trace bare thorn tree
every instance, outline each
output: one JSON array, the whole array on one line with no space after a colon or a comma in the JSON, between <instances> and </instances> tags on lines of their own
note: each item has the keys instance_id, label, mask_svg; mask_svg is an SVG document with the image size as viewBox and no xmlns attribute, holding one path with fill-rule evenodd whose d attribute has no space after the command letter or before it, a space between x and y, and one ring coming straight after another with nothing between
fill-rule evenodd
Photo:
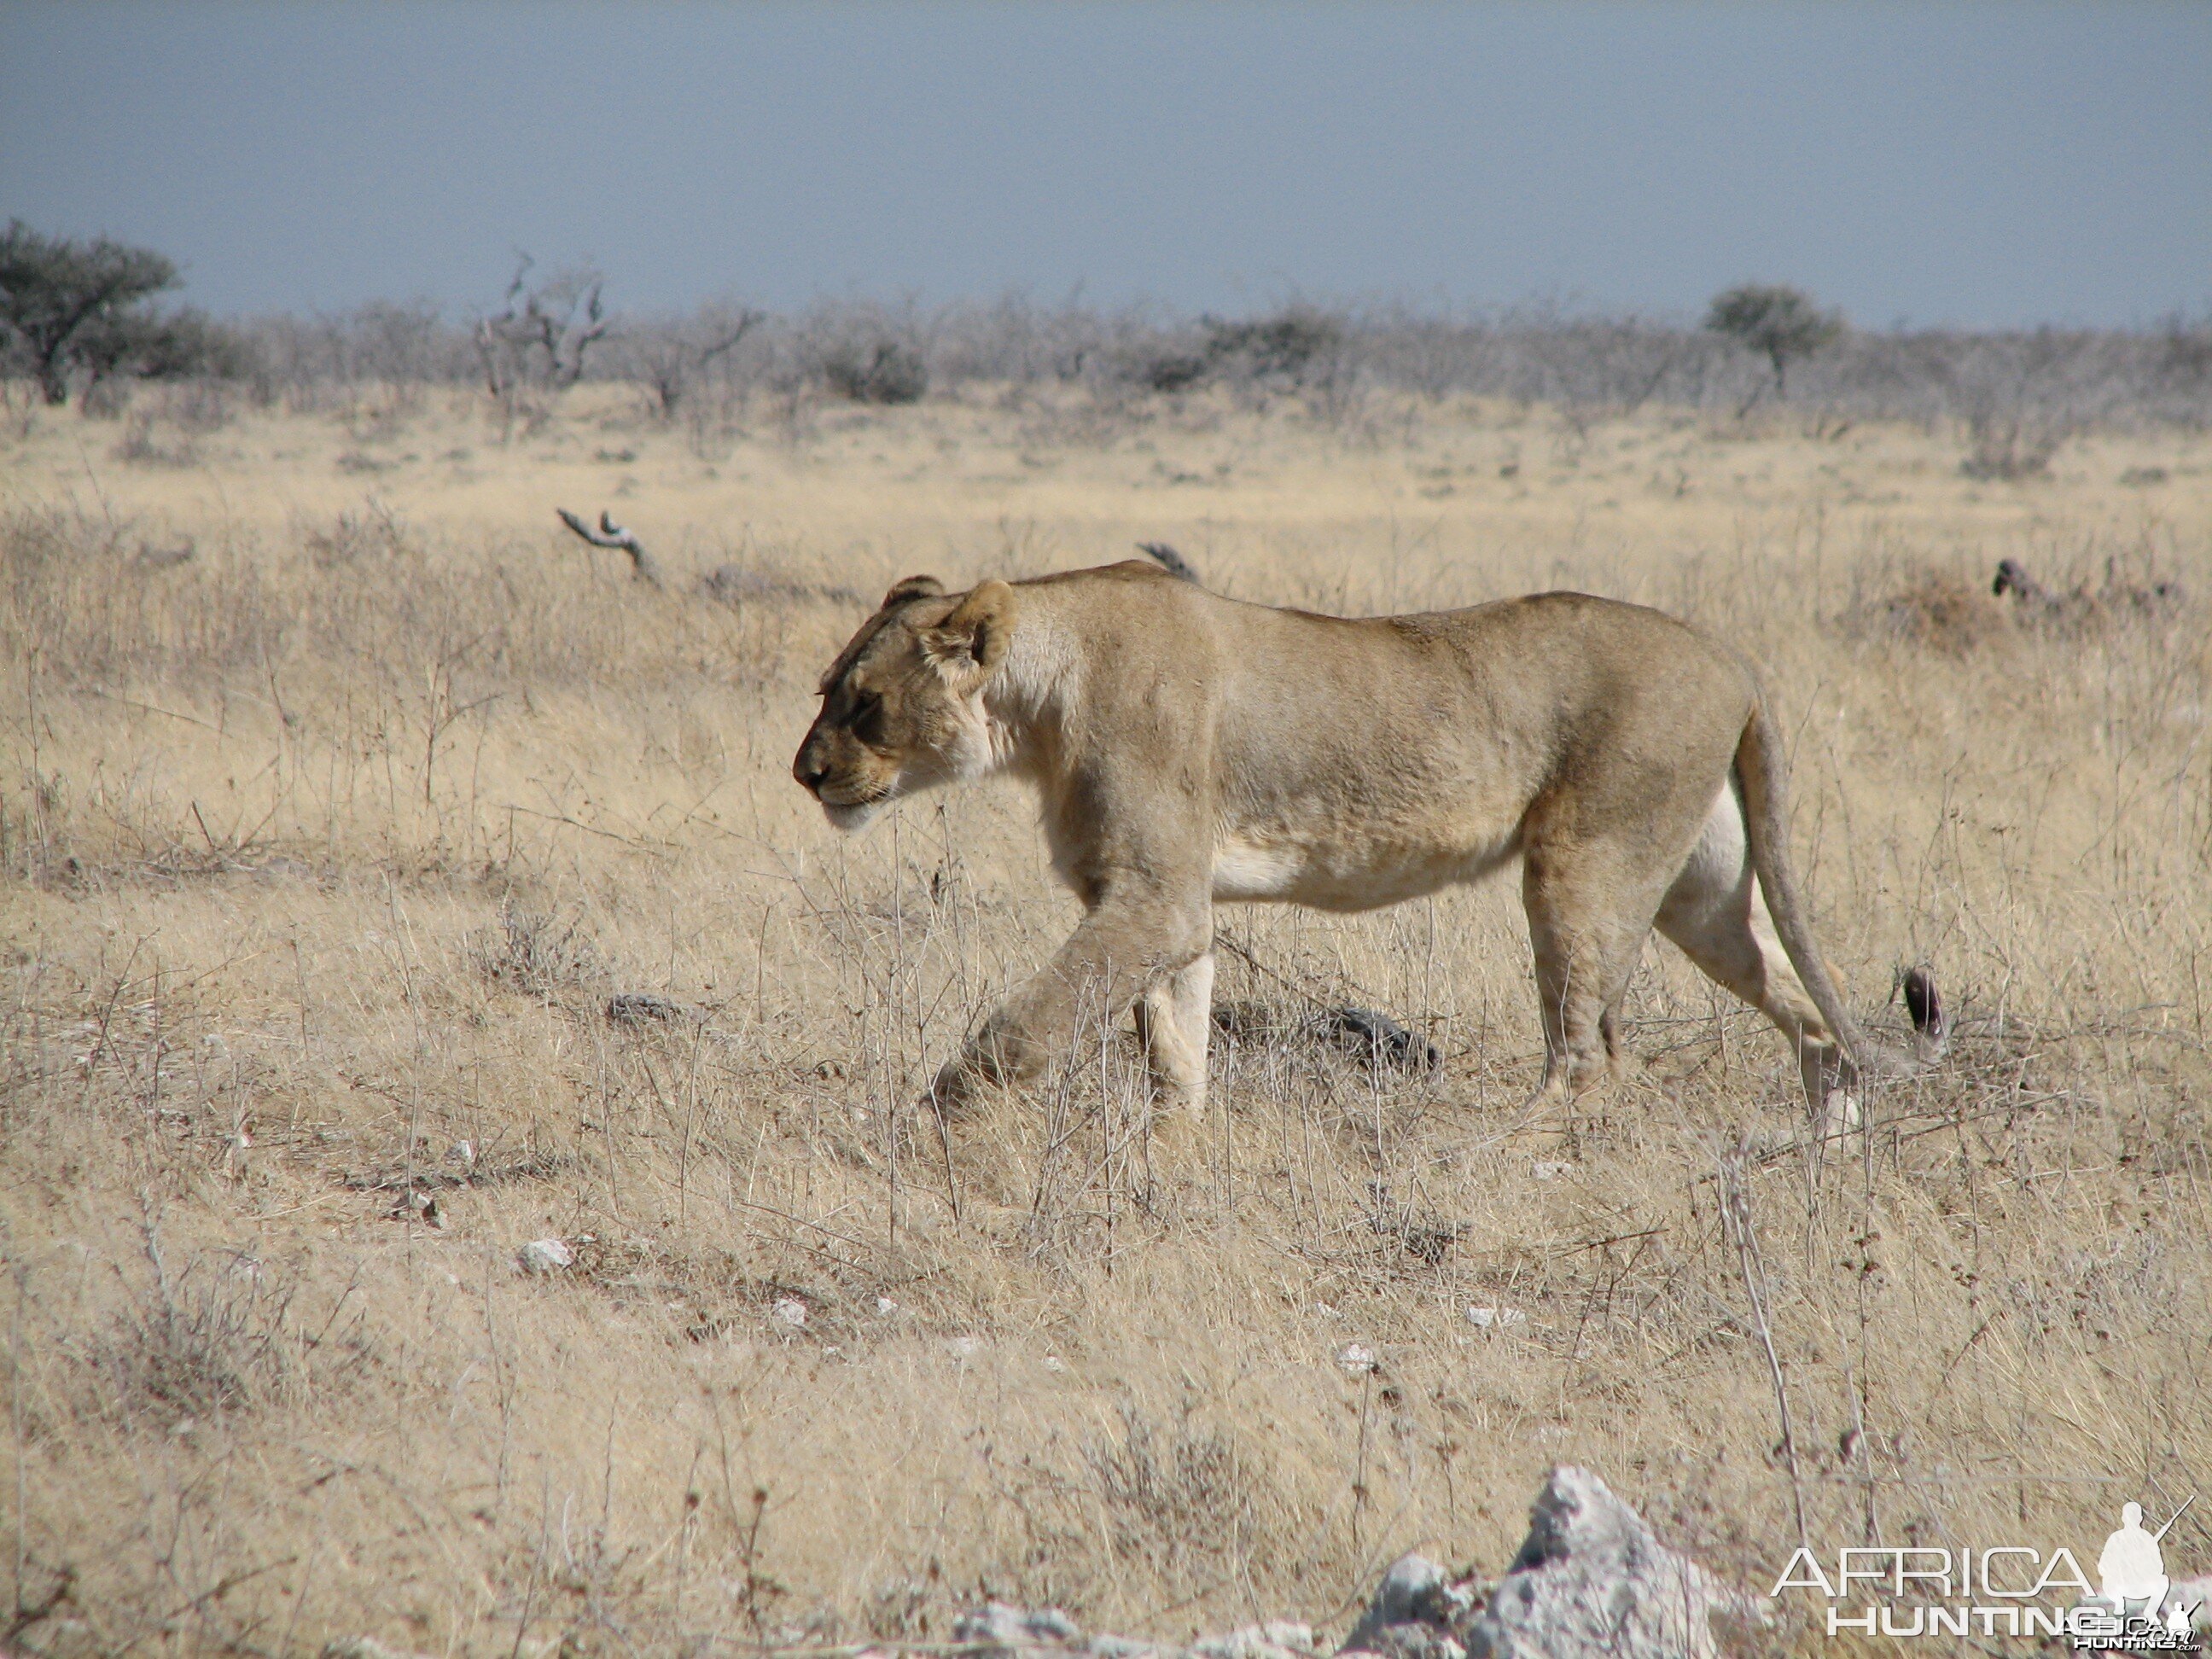
<instances>
[{"instance_id":1,"label":"bare thorn tree","mask_svg":"<svg viewBox=\"0 0 2212 1659\"><path fill-rule=\"evenodd\" d=\"M674 420L709 367L732 350L750 331L767 319L766 313L744 307L732 310L719 306L705 309L696 317L643 331L632 330L628 355L636 378L653 394L653 415L664 422Z\"/></svg>"},{"instance_id":2,"label":"bare thorn tree","mask_svg":"<svg viewBox=\"0 0 2212 1659\"><path fill-rule=\"evenodd\" d=\"M488 391L511 414L521 392L533 387L556 395L572 386L582 374L588 347L605 335L611 324L602 306L603 276L588 268L560 273L532 289L527 276L535 261L525 252L506 293L501 311L481 319L475 334Z\"/></svg>"}]
</instances>

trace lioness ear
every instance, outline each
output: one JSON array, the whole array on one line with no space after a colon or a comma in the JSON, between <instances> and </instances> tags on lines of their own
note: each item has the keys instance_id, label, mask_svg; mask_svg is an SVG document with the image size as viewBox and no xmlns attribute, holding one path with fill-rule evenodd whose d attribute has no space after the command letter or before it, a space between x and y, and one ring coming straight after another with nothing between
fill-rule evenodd
<instances>
[{"instance_id":1,"label":"lioness ear","mask_svg":"<svg viewBox=\"0 0 2212 1659\"><path fill-rule=\"evenodd\" d=\"M921 632L921 648L932 663L957 681L972 685L988 677L1002 661L1009 647L1016 606L1014 592L1006 581L994 579L973 588L939 626Z\"/></svg>"},{"instance_id":2,"label":"lioness ear","mask_svg":"<svg viewBox=\"0 0 2212 1659\"><path fill-rule=\"evenodd\" d=\"M946 591L939 580L927 574L904 578L893 586L887 592L879 609L888 609L910 599L940 596Z\"/></svg>"}]
</instances>

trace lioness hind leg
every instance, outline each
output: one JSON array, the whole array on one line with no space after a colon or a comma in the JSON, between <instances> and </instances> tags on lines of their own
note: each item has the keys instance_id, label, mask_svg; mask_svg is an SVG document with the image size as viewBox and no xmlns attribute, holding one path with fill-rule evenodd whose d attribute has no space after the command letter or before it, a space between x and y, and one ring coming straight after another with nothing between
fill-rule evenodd
<instances>
[{"instance_id":1,"label":"lioness hind leg","mask_svg":"<svg viewBox=\"0 0 2212 1659\"><path fill-rule=\"evenodd\" d=\"M1209 951L1182 968L1158 978L1145 990L1135 1008L1139 1035L1146 1050L1154 1089L1163 1105L1202 1119L1206 1105L1214 958Z\"/></svg>"},{"instance_id":2,"label":"lioness hind leg","mask_svg":"<svg viewBox=\"0 0 2212 1659\"><path fill-rule=\"evenodd\" d=\"M1763 1012L1793 1044L1810 1107L1840 1129L1855 1109L1850 1094L1856 1081L1845 1058L1778 941L1751 864L1740 805L1732 787L1724 787L1716 799L1694 849L1659 907L1656 927L1711 979Z\"/></svg>"},{"instance_id":3,"label":"lioness hind leg","mask_svg":"<svg viewBox=\"0 0 2212 1659\"><path fill-rule=\"evenodd\" d=\"M1619 1011L1651 923L1651 882L1637 878L1617 860L1588 853L1568 860L1532 850L1524 862L1523 887L1546 1047L1546 1065L1536 1099L1559 1103L1618 1074L1628 1066L1619 1047Z\"/></svg>"}]
</instances>

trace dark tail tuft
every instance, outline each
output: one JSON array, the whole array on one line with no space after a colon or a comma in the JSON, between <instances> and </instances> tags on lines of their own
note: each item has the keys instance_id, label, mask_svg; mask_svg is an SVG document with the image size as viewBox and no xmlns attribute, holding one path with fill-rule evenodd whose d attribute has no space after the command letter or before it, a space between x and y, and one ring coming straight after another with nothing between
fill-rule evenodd
<instances>
[{"instance_id":1,"label":"dark tail tuft","mask_svg":"<svg viewBox=\"0 0 2212 1659\"><path fill-rule=\"evenodd\" d=\"M1923 967L1917 966L1905 969L1901 977L1901 988L1908 1013L1917 1035L1931 1043L1941 1043L1948 1035L1941 998L1931 974Z\"/></svg>"}]
</instances>

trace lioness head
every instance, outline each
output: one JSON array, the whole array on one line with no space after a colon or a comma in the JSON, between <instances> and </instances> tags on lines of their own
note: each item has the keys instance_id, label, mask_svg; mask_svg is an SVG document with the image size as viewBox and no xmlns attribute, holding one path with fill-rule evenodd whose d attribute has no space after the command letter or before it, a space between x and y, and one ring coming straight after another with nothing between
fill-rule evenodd
<instances>
[{"instance_id":1,"label":"lioness head","mask_svg":"<svg viewBox=\"0 0 2212 1659\"><path fill-rule=\"evenodd\" d=\"M860 829L885 802L987 769L992 755L981 693L1006 654L1014 613L1014 593L1004 580L987 580L963 596L948 596L935 578L916 575L891 587L878 612L862 625L821 679L822 707L793 760L793 776L819 800L831 822L844 830Z\"/></svg>"}]
</instances>

